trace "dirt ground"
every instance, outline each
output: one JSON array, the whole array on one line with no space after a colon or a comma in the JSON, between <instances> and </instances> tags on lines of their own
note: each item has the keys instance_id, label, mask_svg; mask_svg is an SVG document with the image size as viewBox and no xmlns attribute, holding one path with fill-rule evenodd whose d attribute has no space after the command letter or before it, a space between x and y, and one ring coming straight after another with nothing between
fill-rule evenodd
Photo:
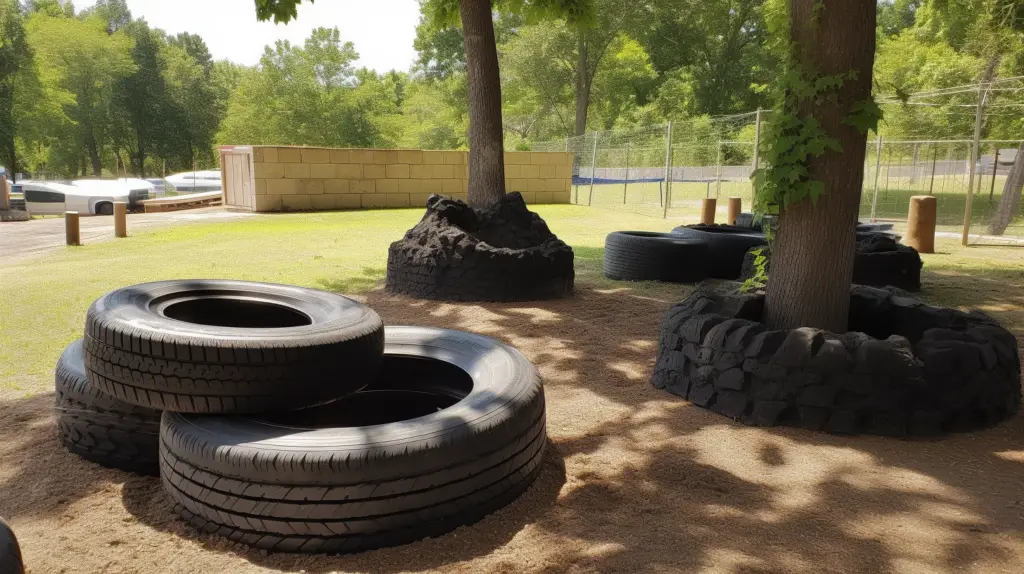
<instances>
[{"instance_id":1,"label":"dirt ground","mask_svg":"<svg viewBox=\"0 0 1024 574\"><path fill-rule=\"evenodd\" d=\"M421 324L469 330L497 337L520 348L542 370L548 401L548 433L553 447L538 482L516 503L476 524L439 538L354 556L302 556L260 553L192 530L174 516L156 480L101 469L64 452L55 441L51 394L24 399L0 396L0 514L12 520L31 573L110 572L157 573L351 572L583 573L630 572L1024 572L1024 424L1019 417L992 430L929 441L907 441L873 437L838 437L798 430L748 428L688 404L650 386L658 325L665 308L685 294L682 288L666 288L662 296L640 297L627 290L583 288L574 299L536 304L439 304L371 294L366 298L389 324Z\"/></svg>"}]
</instances>

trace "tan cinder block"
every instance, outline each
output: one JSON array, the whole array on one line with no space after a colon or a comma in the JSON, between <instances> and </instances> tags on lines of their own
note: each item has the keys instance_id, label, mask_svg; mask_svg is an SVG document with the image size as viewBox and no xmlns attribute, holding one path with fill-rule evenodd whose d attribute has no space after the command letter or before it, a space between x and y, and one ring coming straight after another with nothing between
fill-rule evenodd
<instances>
[{"instance_id":1,"label":"tan cinder block","mask_svg":"<svg viewBox=\"0 0 1024 574\"><path fill-rule=\"evenodd\" d=\"M535 204L548 204L552 202L553 193L549 192L538 192L534 194L536 199Z\"/></svg>"},{"instance_id":2,"label":"tan cinder block","mask_svg":"<svg viewBox=\"0 0 1024 574\"><path fill-rule=\"evenodd\" d=\"M336 177L336 165L328 163L309 164L310 174L310 178L317 179L332 179Z\"/></svg>"},{"instance_id":3,"label":"tan cinder block","mask_svg":"<svg viewBox=\"0 0 1024 574\"><path fill-rule=\"evenodd\" d=\"M539 177L547 179L548 178L554 178L558 176L556 174L557 170L555 165L546 164L539 166L539 171L540 173Z\"/></svg>"},{"instance_id":4,"label":"tan cinder block","mask_svg":"<svg viewBox=\"0 0 1024 574\"><path fill-rule=\"evenodd\" d=\"M525 202L529 204L535 203L535 193L533 192L520 192L523 197Z\"/></svg>"},{"instance_id":5,"label":"tan cinder block","mask_svg":"<svg viewBox=\"0 0 1024 574\"><path fill-rule=\"evenodd\" d=\"M310 197L311 208L317 210L327 210L337 208L337 196L331 195L315 195Z\"/></svg>"},{"instance_id":6,"label":"tan cinder block","mask_svg":"<svg viewBox=\"0 0 1024 574\"><path fill-rule=\"evenodd\" d=\"M540 172L540 166L534 165L524 165L520 167L520 178L527 179L533 179L541 177Z\"/></svg>"},{"instance_id":7,"label":"tan cinder block","mask_svg":"<svg viewBox=\"0 0 1024 574\"><path fill-rule=\"evenodd\" d=\"M362 165L362 177L365 179L381 179L386 178L386 165L368 164Z\"/></svg>"},{"instance_id":8,"label":"tan cinder block","mask_svg":"<svg viewBox=\"0 0 1024 574\"><path fill-rule=\"evenodd\" d=\"M354 180L349 182L350 192L356 194L371 194L376 193L376 185L377 181L385 181L383 180Z\"/></svg>"},{"instance_id":9,"label":"tan cinder block","mask_svg":"<svg viewBox=\"0 0 1024 574\"><path fill-rule=\"evenodd\" d=\"M339 179L359 179L363 178L363 166L359 164L335 164L335 177Z\"/></svg>"},{"instance_id":10,"label":"tan cinder block","mask_svg":"<svg viewBox=\"0 0 1024 574\"><path fill-rule=\"evenodd\" d=\"M267 193L271 195L289 195L296 194L298 187L298 180L290 179L271 179L267 181Z\"/></svg>"},{"instance_id":11,"label":"tan cinder block","mask_svg":"<svg viewBox=\"0 0 1024 574\"><path fill-rule=\"evenodd\" d=\"M253 162L258 163L263 161L263 149L258 147L253 147Z\"/></svg>"},{"instance_id":12,"label":"tan cinder block","mask_svg":"<svg viewBox=\"0 0 1024 574\"><path fill-rule=\"evenodd\" d=\"M520 192L529 191L529 181L525 179L512 179L510 189L507 189L507 191L518 191Z\"/></svg>"},{"instance_id":13,"label":"tan cinder block","mask_svg":"<svg viewBox=\"0 0 1024 574\"><path fill-rule=\"evenodd\" d=\"M455 166L451 165L434 165L430 167L431 177L435 179L448 179L455 178Z\"/></svg>"},{"instance_id":14,"label":"tan cinder block","mask_svg":"<svg viewBox=\"0 0 1024 574\"><path fill-rule=\"evenodd\" d=\"M551 202L558 204L569 204L571 201L571 191L560 191L552 194L552 198Z\"/></svg>"},{"instance_id":15,"label":"tan cinder block","mask_svg":"<svg viewBox=\"0 0 1024 574\"><path fill-rule=\"evenodd\" d=\"M559 165L555 166L555 177L562 178L571 178L572 174L572 168L571 164L567 165Z\"/></svg>"},{"instance_id":16,"label":"tan cinder block","mask_svg":"<svg viewBox=\"0 0 1024 574\"><path fill-rule=\"evenodd\" d=\"M418 150L398 150L398 163L408 164L412 165L417 164L423 164L423 152Z\"/></svg>"},{"instance_id":17,"label":"tan cinder block","mask_svg":"<svg viewBox=\"0 0 1024 574\"><path fill-rule=\"evenodd\" d=\"M350 156L350 150L344 149L331 149L330 152L330 163L338 164L347 163L351 163Z\"/></svg>"},{"instance_id":18,"label":"tan cinder block","mask_svg":"<svg viewBox=\"0 0 1024 574\"><path fill-rule=\"evenodd\" d=\"M443 180L440 180L442 185L442 194L449 194L460 193L464 191L463 186L463 181L458 179L447 179Z\"/></svg>"},{"instance_id":19,"label":"tan cinder block","mask_svg":"<svg viewBox=\"0 0 1024 574\"><path fill-rule=\"evenodd\" d=\"M324 193L329 194L345 194L350 192L350 181L345 179L328 179L323 181L324 187Z\"/></svg>"},{"instance_id":20,"label":"tan cinder block","mask_svg":"<svg viewBox=\"0 0 1024 574\"><path fill-rule=\"evenodd\" d=\"M382 208L387 206L386 195L376 194L372 195L361 195L361 206L364 208Z\"/></svg>"},{"instance_id":21,"label":"tan cinder block","mask_svg":"<svg viewBox=\"0 0 1024 574\"><path fill-rule=\"evenodd\" d=\"M344 194L336 197L336 207L347 209L357 209L362 207L362 195L356 194Z\"/></svg>"},{"instance_id":22,"label":"tan cinder block","mask_svg":"<svg viewBox=\"0 0 1024 574\"><path fill-rule=\"evenodd\" d=\"M275 195L263 195L255 197L255 201L254 210L258 212L276 212L281 210L281 196Z\"/></svg>"},{"instance_id":23,"label":"tan cinder block","mask_svg":"<svg viewBox=\"0 0 1024 574\"><path fill-rule=\"evenodd\" d=\"M290 195L282 197L282 209L286 211L292 211L307 210L311 209L311 203L310 196L306 195Z\"/></svg>"},{"instance_id":24,"label":"tan cinder block","mask_svg":"<svg viewBox=\"0 0 1024 574\"><path fill-rule=\"evenodd\" d=\"M373 150L373 163L380 164L396 164L401 163L398 158L398 152L394 150Z\"/></svg>"},{"instance_id":25,"label":"tan cinder block","mask_svg":"<svg viewBox=\"0 0 1024 574\"><path fill-rule=\"evenodd\" d=\"M376 181L376 187L375 194L399 193L399 179L380 179Z\"/></svg>"},{"instance_id":26,"label":"tan cinder block","mask_svg":"<svg viewBox=\"0 0 1024 574\"><path fill-rule=\"evenodd\" d=\"M545 191L554 192L559 192L568 190L565 179L551 178L553 179L546 179Z\"/></svg>"},{"instance_id":27,"label":"tan cinder block","mask_svg":"<svg viewBox=\"0 0 1024 574\"><path fill-rule=\"evenodd\" d=\"M330 150L323 148L306 148L301 150L301 158L304 163L321 163L325 164L330 163Z\"/></svg>"},{"instance_id":28,"label":"tan cinder block","mask_svg":"<svg viewBox=\"0 0 1024 574\"><path fill-rule=\"evenodd\" d=\"M271 179L279 179L285 177L285 164L275 163L255 163L254 168L256 178Z\"/></svg>"},{"instance_id":29,"label":"tan cinder block","mask_svg":"<svg viewBox=\"0 0 1024 574\"><path fill-rule=\"evenodd\" d=\"M443 153L444 164L453 165L464 165L468 163L468 152L464 151L447 151Z\"/></svg>"},{"instance_id":30,"label":"tan cinder block","mask_svg":"<svg viewBox=\"0 0 1024 574\"><path fill-rule=\"evenodd\" d=\"M410 172L410 178L415 179L428 179L432 177L432 172L430 166L420 165L410 165L409 174Z\"/></svg>"},{"instance_id":31,"label":"tan cinder block","mask_svg":"<svg viewBox=\"0 0 1024 574\"><path fill-rule=\"evenodd\" d=\"M440 151L423 151L423 164L428 165L444 164L444 152Z\"/></svg>"},{"instance_id":32,"label":"tan cinder block","mask_svg":"<svg viewBox=\"0 0 1024 574\"><path fill-rule=\"evenodd\" d=\"M395 207L410 207L410 196L406 193L401 193L397 194L386 194L386 206L390 208Z\"/></svg>"},{"instance_id":33,"label":"tan cinder block","mask_svg":"<svg viewBox=\"0 0 1024 574\"><path fill-rule=\"evenodd\" d=\"M301 163L292 163L288 164L285 164L285 177L291 179L306 179L310 178L310 165Z\"/></svg>"},{"instance_id":34,"label":"tan cinder block","mask_svg":"<svg viewBox=\"0 0 1024 574\"><path fill-rule=\"evenodd\" d=\"M324 180L314 179L310 179L306 180L301 180L300 193L310 195L321 195L325 193Z\"/></svg>"},{"instance_id":35,"label":"tan cinder block","mask_svg":"<svg viewBox=\"0 0 1024 574\"><path fill-rule=\"evenodd\" d=\"M531 165L531 152L506 152L505 164L510 165Z\"/></svg>"},{"instance_id":36,"label":"tan cinder block","mask_svg":"<svg viewBox=\"0 0 1024 574\"><path fill-rule=\"evenodd\" d=\"M374 152L371 150L350 150L349 152L350 162L354 164L370 164L374 163Z\"/></svg>"},{"instance_id":37,"label":"tan cinder block","mask_svg":"<svg viewBox=\"0 0 1024 574\"><path fill-rule=\"evenodd\" d=\"M529 179L528 184L527 191L542 192L546 191L546 180L542 179Z\"/></svg>"},{"instance_id":38,"label":"tan cinder block","mask_svg":"<svg viewBox=\"0 0 1024 574\"><path fill-rule=\"evenodd\" d=\"M418 193L423 191L423 180L415 179L402 179L397 181L399 185L398 190L401 193Z\"/></svg>"},{"instance_id":39,"label":"tan cinder block","mask_svg":"<svg viewBox=\"0 0 1024 574\"><path fill-rule=\"evenodd\" d=\"M421 190L422 192L439 194L443 193L443 180L435 179L430 179L426 180L421 180Z\"/></svg>"},{"instance_id":40,"label":"tan cinder block","mask_svg":"<svg viewBox=\"0 0 1024 574\"><path fill-rule=\"evenodd\" d=\"M302 161L301 156L301 149L295 148L280 147L277 148L278 156L278 161L281 163L299 163Z\"/></svg>"},{"instance_id":41,"label":"tan cinder block","mask_svg":"<svg viewBox=\"0 0 1024 574\"><path fill-rule=\"evenodd\" d=\"M274 147L261 147L262 155L262 161L269 163L277 163L279 160L279 156L278 149Z\"/></svg>"},{"instance_id":42,"label":"tan cinder block","mask_svg":"<svg viewBox=\"0 0 1024 574\"><path fill-rule=\"evenodd\" d=\"M514 179L522 177L521 172L521 166L517 165L510 165L506 164L504 170L505 168L505 177L509 179Z\"/></svg>"},{"instance_id":43,"label":"tan cinder block","mask_svg":"<svg viewBox=\"0 0 1024 574\"><path fill-rule=\"evenodd\" d=\"M550 154L545 152L532 152L530 155L530 163L534 165L550 165Z\"/></svg>"},{"instance_id":44,"label":"tan cinder block","mask_svg":"<svg viewBox=\"0 0 1024 574\"><path fill-rule=\"evenodd\" d=\"M410 207L425 207L427 201L431 194L429 193L410 193L409 196L410 203Z\"/></svg>"},{"instance_id":45,"label":"tan cinder block","mask_svg":"<svg viewBox=\"0 0 1024 574\"><path fill-rule=\"evenodd\" d=\"M256 187L255 191L256 195L263 195L267 194L267 187L265 179L255 179Z\"/></svg>"},{"instance_id":46,"label":"tan cinder block","mask_svg":"<svg viewBox=\"0 0 1024 574\"><path fill-rule=\"evenodd\" d=\"M410 177L410 166L407 164L388 164L386 170L387 178L396 179L406 179Z\"/></svg>"}]
</instances>

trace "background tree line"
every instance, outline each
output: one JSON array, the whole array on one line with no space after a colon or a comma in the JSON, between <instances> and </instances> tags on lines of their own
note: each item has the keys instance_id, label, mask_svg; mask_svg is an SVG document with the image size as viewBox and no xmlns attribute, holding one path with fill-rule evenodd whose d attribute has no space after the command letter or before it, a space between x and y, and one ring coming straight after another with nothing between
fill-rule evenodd
<instances>
[{"instance_id":1,"label":"background tree line","mask_svg":"<svg viewBox=\"0 0 1024 574\"><path fill-rule=\"evenodd\" d=\"M213 59L201 37L185 33L171 36L132 16L123 0L101 0L92 8L76 13L69 0L0 0L0 164L20 170L75 176L109 175L118 170L148 175L216 165L215 145L230 143L374 147L465 148L468 125L466 69L460 28L433 25L424 16L416 32L417 60L410 70L381 73L355 66L358 52L333 29L317 28L301 46L282 40L266 48L259 64L251 68ZM496 13L495 28L500 56L506 147L511 149L591 131L648 126L671 120L745 112L770 105L777 67L768 26L787 0L595 0L597 17L579 22L569 17L528 19L516 14ZM1012 0L888 0L880 3L875 93L898 95L1024 74L1024 7ZM954 137L971 133L973 93L947 97L940 106L889 106L880 131L888 137ZM1017 138L1024 132L1024 107L993 107L985 127L986 137ZM992 102L1022 102L1019 93L997 93Z\"/></svg>"}]
</instances>

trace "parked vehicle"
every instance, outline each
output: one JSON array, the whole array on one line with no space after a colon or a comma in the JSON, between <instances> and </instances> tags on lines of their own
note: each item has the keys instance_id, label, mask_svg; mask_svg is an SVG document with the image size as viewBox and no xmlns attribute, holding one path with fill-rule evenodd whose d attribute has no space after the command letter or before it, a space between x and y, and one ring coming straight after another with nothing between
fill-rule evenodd
<instances>
[{"instance_id":1,"label":"parked vehicle","mask_svg":"<svg viewBox=\"0 0 1024 574\"><path fill-rule=\"evenodd\" d=\"M194 171L175 174L166 177L164 181L173 187L177 192L188 193L210 191L220 191L223 187L220 170L205 170L203 171Z\"/></svg>"},{"instance_id":2,"label":"parked vehicle","mask_svg":"<svg viewBox=\"0 0 1024 574\"><path fill-rule=\"evenodd\" d=\"M133 178L121 178L116 180L84 179L71 181L71 185L85 189L98 194L127 192L129 209L140 209L142 201L156 196L156 190L155 185L145 180Z\"/></svg>"},{"instance_id":3,"label":"parked vehicle","mask_svg":"<svg viewBox=\"0 0 1024 574\"><path fill-rule=\"evenodd\" d=\"M82 214L101 215L113 215L113 203L117 201L128 202L130 191L126 186L94 185L83 186L49 182L23 181L18 183L23 193L26 209L31 215L57 215L69 211L76 211Z\"/></svg>"}]
</instances>

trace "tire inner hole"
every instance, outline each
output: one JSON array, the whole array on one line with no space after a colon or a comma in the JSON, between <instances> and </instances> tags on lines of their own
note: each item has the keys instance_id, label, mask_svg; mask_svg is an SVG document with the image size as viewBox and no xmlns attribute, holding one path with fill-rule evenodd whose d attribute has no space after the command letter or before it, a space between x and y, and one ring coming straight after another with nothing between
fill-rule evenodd
<instances>
[{"instance_id":1,"label":"tire inner hole","mask_svg":"<svg viewBox=\"0 0 1024 574\"><path fill-rule=\"evenodd\" d=\"M435 413L456 404L470 393L474 383L469 374L455 365L438 359L386 354L383 359L382 368L374 382L358 392L328 404L301 410L261 415L258 419L272 424L311 429L370 426L404 421Z\"/></svg>"},{"instance_id":2,"label":"tire inner hole","mask_svg":"<svg viewBox=\"0 0 1024 574\"><path fill-rule=\"evenodd\" d=\"M168 318L200 325L245 328L285 328L311 325L312 321L309 316L289 306L263 300L225 296L193 297L192 298L174 302L163 308L162 314Z\"/></svg>"}]
</instances>

